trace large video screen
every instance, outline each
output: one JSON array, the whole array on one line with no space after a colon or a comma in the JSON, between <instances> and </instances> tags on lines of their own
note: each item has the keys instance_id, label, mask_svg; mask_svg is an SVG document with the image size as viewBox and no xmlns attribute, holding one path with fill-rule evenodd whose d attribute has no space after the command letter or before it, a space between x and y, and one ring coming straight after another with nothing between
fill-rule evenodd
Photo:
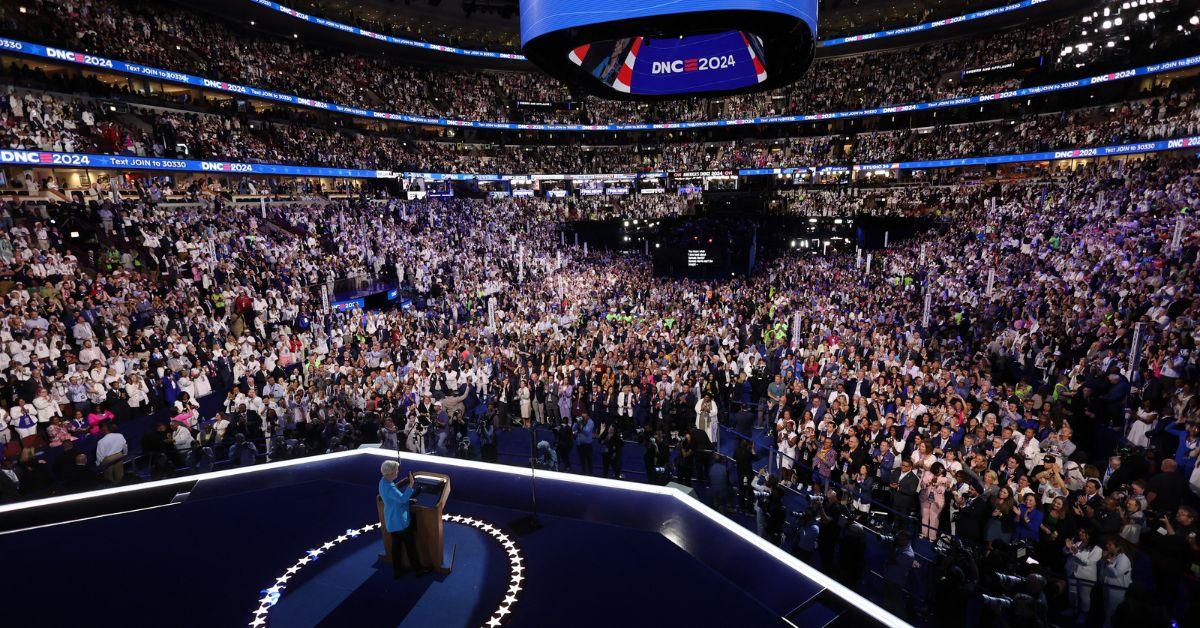
<instances>
[{"instance_id":1,"label":"large video screen","mask_svg":"<svg viewBox=\"0 0 1200 628\"><path fill-rule=\"evenodd\" d=\"M739 31L666 38L632 37L580 46L569 53L569 59L601 83L617 91L637 95L660 96L735 90L753 86L767 79L762 42L757 36Z\"/></svg>"}]
</instances>

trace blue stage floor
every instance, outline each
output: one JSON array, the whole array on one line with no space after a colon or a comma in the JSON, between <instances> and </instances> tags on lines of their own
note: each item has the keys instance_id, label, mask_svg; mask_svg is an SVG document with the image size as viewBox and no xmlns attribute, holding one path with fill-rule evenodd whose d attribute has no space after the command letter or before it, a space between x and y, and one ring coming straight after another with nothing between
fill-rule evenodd
<instances>
[{"instance_id":1,"label":"blue stage floor","mask_svg":"<svg viewBox=\"0 0 1200 628\"><path fill-rule=\"evenodd\" d=\"M6 581L4 591L6 626L244 626L250 623L264 589L309 549L375 521L374 486L324 479L204 498L200 489L185 503L20 532L0 537L0 552L21 574ZM784 626L776 613L661 534L578 519L545 515L543 529L516 539L525 560L525 586L504 625L516 627L709 626ZM472 527L448 522L445 540L458 545L454 571L448 577L393 580L387 565L376 565L375 557L381 548L378 531L370 531L336 546L296 575L270 612L268 626L480 626L495 609L508 587L508 558L496 540ZM455 499L452 494L445 511L478 518L503 527L523 512Z\"/></svg>"}]
</instances>

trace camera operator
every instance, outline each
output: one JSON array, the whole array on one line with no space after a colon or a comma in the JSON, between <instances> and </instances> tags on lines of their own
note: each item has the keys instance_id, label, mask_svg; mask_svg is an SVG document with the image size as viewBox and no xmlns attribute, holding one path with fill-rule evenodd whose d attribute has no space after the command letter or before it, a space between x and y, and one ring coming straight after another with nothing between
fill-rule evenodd
<instances>
[{"instance_id":1,"label":"camera operator","mask_svg":"<svg viewBox=\"0 0 1200 628\"><path fill-rule=\"evenodd\" d=\"M818 552L821 558L823 571L832 572L836 567L834 561L843 528L848 518L848 510L840 501L838 494L835 490L831 489L826 492L820 511L818 543Z\"/></svg>"},{"instance_id":2,"label":"camera operator","mask_svg":"<svg viewBox=\"0 0 1200 628\"><path fill-rule=\"evenodd\" d=\"M406 446L408 451L422 454L426 453L426 437L427 425L423 423L423 419L427 421L427 415L423 415L419 410L414 411L410 410L405 426L406 438Z\"/></svg>"},{"instance_id":3,"label":"camera operator","mask_svg":"<svg viewBox=\"0 0 1200 628\"><path fill-rule=\"evenodd\" d=\"M548 441L543 440L537 443L536 449L535 464L537 468L546 470L555 471L559 470L557 455Z\"/></svg>"},{"instance_id":4,"label":"camera operator","mask_svg":"<svg viewBox=\"0 0 1200 628\"><path fill-rule=\"evenodd\" d=\"M484 421L478 431L478 435L480 443L480 451L481 459L486 462L498 462L498 453L496 427L492 422Z\"/></svg>"},{"instance_id":5,"label":"camera operator","mask_svg":"<svg viewBox=\"0 0 1200 628\"><path fill-rule=\"evenodd\" d=\"M384 420L383 424L378 431L381 447L387 449L398 450L400 447L400 433L391 417Z\"/></svg>"},{"instance_id":6,"label":"camera operator","mask_svg":"<svg viewBox=\"0 0 1200 628\"><path fill-rule=\"evenodd\" d=\"M769 475L764 468L759 471L751 485L755 495L755 508L757 524L759 535L775 544L779 543L779 536L783 526L785 515L782 500L782 490L778 484L778 478L773 475Z\"/></svg>"},{"instance_id":7,"label":"camera operator","mask_svg":"<svg viewBox=\"0 0 1200 628\"><path fill-rule=\"evenodd\" d=\"M798 515L792 534L790 552L807 564L819 568L815 560L818 543L820 506L817 502L811 502L803 513L792 513Z\"/></svg>"},{"instance_id":8,"label":"camera operator","mask_svg":"<svg viewBox=\"0 0 1200 628\"><path fill-rule=\"evenodd\" d=\"M1190 567L1200 561L1200 530L1198 526L1196 510L1188 506L1180 506L1172 516L1160 515L1147 511L1147 521L1152 527L1142 535L1143 542L1150 552L1154 563L1155 581L1160 584L1158 592L1165 602L1171 603L1175 600L1182 577ZM1156 529L1152 528L1155 522L1162 525Z\"/></svg>"},{"instance_id":9,"label":"camera operator","mask_svg":"<svg viewBox=\"0 0 1200 628\"><path fill-rule=\"evenodd\" d=\"M939 601L932 609L934 626L959 628L964 624L968 600L976 592L979 581L979 568L971 551L954 537L944 535L934 547L936 555L933 598Z\"/></svg>"},{"instance_id":10,"label":"camera operator","mask_svg":"<svg viewBox=\"0 0 1200 628\"><path fill-rule=\"evenodd\" d=\"M980 486L970 477L965 479L966 491L965 495L956 492L952 494L958 506L957 512L955 516L955 534L967 541L974 543L982 543L984 524L992 510L990 501L981 494Z\"/></svg>"},{"instance_id":11,"label":"camera operator","mask_svg":"<svg viewBox=\"0 0 1200 628\"><path fill-rule=\"evenodd\" d=\"M885 543L890 542L890 551L886 560L884 569L885 589L885 607L896 615L903 617L907 611L907 606L904 593L908 587L911 573L921 567L911 543L912 535L906 530L902 529L896 533L894 537L883 537Z\"/></svg>"}]
</instances>

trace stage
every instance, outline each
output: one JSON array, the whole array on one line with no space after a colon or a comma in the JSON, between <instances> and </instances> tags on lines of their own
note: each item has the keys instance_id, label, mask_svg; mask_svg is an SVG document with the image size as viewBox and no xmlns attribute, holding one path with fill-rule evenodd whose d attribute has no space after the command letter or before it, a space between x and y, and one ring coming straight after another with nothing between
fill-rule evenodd
<instances>
[{"instance_id":1,"label":"stage","mask_svg":"<svg viewBox=\"0 0 1200 628\"><path fill-rule=\"evenodd\" d=\"M529 469L403 454L403 470L445 473L453 480L443 519L446 549L455 553L450 574L393 578L390 565L377 561L382 548L375 505L379 463L395 453L362 450L104 491L96 494L0 507L0 555L19 569L6 585L6 624L62 626L98 623L131 626L368 626L513 627L646 625L673 626L901 625L898 620L681 493L666 488L539 471L537 485L542 529L518 537L509 524L527 513L530 497Z\"/></svg>"}]
</instances>

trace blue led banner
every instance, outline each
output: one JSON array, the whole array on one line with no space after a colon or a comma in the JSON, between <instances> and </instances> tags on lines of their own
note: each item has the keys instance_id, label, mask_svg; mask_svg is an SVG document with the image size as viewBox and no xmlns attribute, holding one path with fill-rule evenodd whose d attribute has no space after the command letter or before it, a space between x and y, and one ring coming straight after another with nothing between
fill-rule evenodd
<instances>
[{"instance_id":1,"label":"blue led banner","mask_svg":"<svg viewBox=\"0 0 1200 628\"><path fill-rule=\"evenodd\" d=\"M640 131L789 123L854 118L957 107L1039 95L1081 88L1102 83L1180 70L1200 65L1200 55L1193 56L1101 75L1045 85L974 96L945 99L936 101L838 112L738 119L642 124L611 124L589 125L567 124L524 124L501 122L471 121L374 111L205 78L177 72L0 37L0 52L14 52L51 60L99 68L233 94L337 112L358 117L422 125L479 128L499 130L566 131L592 132L597 131Z\"/></svg>"},{"instance_id":2,"label":"blue led banner","mask_svg":"<svg viewBox=\"0 0 1200 628\"><path fill-rule=\"evenodd\" d=\"M929 169L954 167L987 165L1094 158L1188 149L1200 147L1200 136L1098 147L979 157L854 165L854 171Z\"/></svg>"},{"instance_id":3,"label":"blue led banner","mask_svg":"<svg viewBox=\"0 0 1200 628\"><path fill-rule=\"evenodd\" d=\"M817 32L817 0L659 0L652 2L621 0L522 0L521 4L521 40L523 46L532 40L547 34L581 28L600 23L608 23L646 19L652 17L668 17L714 11L739 11L795 17L807 24L812 34Z\"/></svg>"},{"instance_id":4,"label":"blue led banner","mask_svg":"<svg viewBox=\"0 0 1200 628\"><path fill-rule=\"evenodd\" d=\"M669 173L662 172L599 174L495 174L400 172L271 164L257 164L132 156L65 153L8 149L0 149L0 165L59 168L89 168L137 171L142 170L230 174L327 177L336 178L391 178L422 179L430 181L497 181L564 180L606 182L665 178ZM1028 153L920 161L828 166L765 168L736 170L737 176L762 176L812 172L816 174L871 171L887 171L957 167L1093 158L1200 148L1200 136L1187 137L1108 146ZM675 173L675 177L732 176L735 171L706 171L691 173Z\"/></svg>"},{"instance_id":5,"label":"blue led banner","mask_svg":"<svg viewBox=\"0 0 1200 628\"><path fill-rule=\"evenodd\" d=\"M525 57L519 54L491 52L483 50L465 49L386 35L294 10L271 0L251 0L256 4L309 23L392 44L467 56L524 61ZM875 32L817 41L817 47L827 47L906 35L1009 13L1041 4L1050 0L1023 0L1015 3L944 19L903 27Z\"/></svg>"},{"instance_id":6,"label":"blue led banner","mask_svg":"<svg viewBox=\"0 0 1200 628\"><path fill-rule=\"evenodd\" d=\"M941 27L962 23L1008 13L1044 3L1049 0L1024 0L1016 3L987 9L949 18L893 29L845 37L835 38L819 41L817 45L821 47L827 47L858 42L881 39L927 31Z\"/></svg>"},{"instance_id":7,"label":"blue led banner","mask_svg":"<svg viewBox=\"0 0 1200 628\"><path fill-rule=\"evenodd\" d=\"M0 149L0 164L23 165L34 167L119 169L135 171L144 170L188 172L205 172L217 174L245 174L353 178L390 178L394 174L387 171L285 165L281 164L258 164L118 155L64 153L10 149Z\"/></svg>"},{"instance_id":8,"label":"blue led banner","mask_svg":"<svg viewBox=\"0 0 1200 628\"><path fill-rule=\"evenodd\" d=\"M316 25L326 27L392 44L460 55L476 57L517 60L521 61L525 60L524 55L471 49L465 49L386 35L297 11L270 0L251 0L255 3L264 7Z\"/></svg>"}]
</instances>

